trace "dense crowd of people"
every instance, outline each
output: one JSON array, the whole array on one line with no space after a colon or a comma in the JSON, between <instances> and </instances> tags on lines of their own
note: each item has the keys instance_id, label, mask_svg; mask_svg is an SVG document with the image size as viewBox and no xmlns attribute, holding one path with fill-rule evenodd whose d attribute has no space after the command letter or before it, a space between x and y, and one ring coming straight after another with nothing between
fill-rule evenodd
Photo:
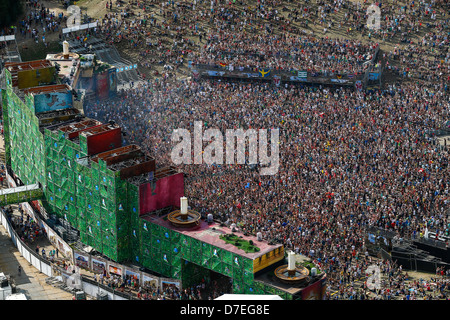
<instances>
[{"instance_id":1,"label":"dense crowd of people","mask_svg":"<svg viewBox=\"0 0 450 320\"><path fill-rule=\"evenodd\" d=\"M395 38L404 45L380 54L379 60L385 65L385 72L393 72L400 81L392 81L384 88L371 92L339 87L334 88L235 82L205 79L176 81L170 78L150 80L121 92L117 99L93 103L86 106L86 115L103 121L115 120L126 133L126 143L136 143L156 159L159 165L171 165L172 131L181 127L193 133L194 121L202 121L203 129L216 128L220 130L242 128L280 128L280 167L277 175L261 176L257 168L241 164L229 165L183 165L178 168L186 174L186 194L192 207L204 214L211 213L227 224L235 223L244 232L251 234L262 233L264 239L282 242L287 248L311 257L327 273L332 287L340 288L340 293L329 298L361 299L366 297L350 284L363 274L367 265L364 235L366 227L373 226L396 232L401 238L416 238L425 234L428 229L448 236L450 225L448 220L449 186L447 179L449 150L437 144L434 134L449 118L449 89L450 53L448 49L449 20L441 14L447 3L436 1L426 4L422 0L414 5L398 6L387 4L381 6L383 19L380 31L369 31L362 27L367 18L365 6L347 1L305 1L284 20L279 17L284 1L259 1L256 12L251 13L229 1L212 1L211 10L198 11L197 15L208 17L212 28L203 34L190 10L200 2L183 6L169 2L159 7L167 22L158 28L128 27L127 44L143 30L158 30L166 35L173 32L183 37L197 35L201 44L197 49L187 40L182 47L175 43L169 48L159 39L140 50L142 58L159 51L159 60L171 55L179 62L182 55L196 63L218 64L222 63L245 67L300 68L314 67L316 71L361 72L361 65L376 45L304 34L291 34L295 29L293 21L319 18L318 23L330 29L360 30L373 40L388 41ZM390 299L400 295L406 299L448 298L448 278L442 278L429 289L421 282L404 284L407 278L400 266L382 260L388 279L371 298ZM411 36L426 28L430 31L414 42ZM332 17L340 11L344 11L346 19L338 22ZM121 29L120 18L112 18L116 29ZM282 33L276 34L273 25L278 26ZM150 25L158 24L156 19L150 18Z\"/></svg>"},{"instance_id":2,"label":"dense crowd of people","mask_svg":"<svg viewBox=\"0 0 450 320\"><path fill-rule=\"evenodd\" d=\"M22 209L20 204L18 210L20 215L13 215L13 210L9 207L5 208L5 212L13 227L16 231L21 240L28 245L32 245L37 241L46 237L45 229L40 226L33 218Z\"/></svg>"},{"instance_id":3,"label":"dense crowd of people","mask_svg":"<svg viewBox=\"0 0 450 320\"><path fill-rule=\"evenodd\" d=\"M305 219L324 214L314 206L319 202L325 211L334 211L337 219L351 206L355 208L355 221L367 220L379 226L398 229L402 232L416 230L430 211L439 217L438 226L447 228L444 208L448 200L448 186L444 177L447 167L447 150L440 151L430 131L442 124L447 116L448 95L414 84L394 88L371 95L349 89L332 90L306 87L277 88L266 84L225 83L210 81L175 83L160 81L154 84L145 84L131 90L115 101L101 102L86 107L86 115L106 121L113 118L126 132L128 141L138 144L164 164L171 164L170 151L173 145L169 136L173 129L182 128L193 130L193 122L199 118L209 127L222 129L242 127L265 128L279 127L282 131L280 177L269 179L259 176L259 172L232 165L206 167L202 166L186 166L181 169L193 180L186 188L192 189L192 199L199 209L203 208L225 216L241 216L250 230L269 228L268 233L276 234L277 230L269 227L263 217L274 213L288 215L294 212L311 211L307 216L292 218L300 226ZM238 203L231 205L227 198L242 199L251 197L246 205ZM253 198L252 193L262 194L268 201L260 203ZM394 222L389 215L377 216L380 211L396 213ZM392 199L408 196L410 201L392 203ZM326 188L321 194L307 190L314 186L318 190ZM285 219L278 218L270 221L280 225ZM407 103L412 114L405 114ZM238 180L231 178L237 174L242 177ZM249 183L251 188L238 188ZM225 187L217 183L216 175ZM376 107L380 105L386 106L386 110ZM201 104L202 108L191 108ZM249 114L250 107L255 111Z\"/></svg>"},{"instance_id":4,"label":"dense crowd of people","mask_svg":"<svg viewBox=\"0 0 450 320\"><path fill-rule=\"evenodd\" d=\"M416 279L412 279L408 273L404 271L401 265L389 260L384 260L372 261L367 258L353 265L346 266L338 279L333 279L331 285L335 285L337 289L335 292L327 294L327 299L334 300L419 300L448 299L448 292L450 288L449 276L450 276L449 270L445 271L438 268L436 271L436 275L427 279L422 278ZM379 286L370 286L371 280L360 283L365 271L371 265L376 265L380 270L380 275ZM365 276L371 276L369 273Z\"/></svg>"},{"instance_id":5,"label":"dense crowd of people","mask_svg":"<svg viewBox=\"0 0 450 320\"><path fill-rule=\"evenodd\" d=\"M218 65L223 64L235 67L260 68L268 68L274 70L302 70L317 73L362 74L367 68L367 62L373 57L377 44L363 44L359 41L355 41L318 38L311 36L290 36L285 34L264 36L250 32L228 33L221 31L219 34L208 34L207 47L196 55L192 54L194 64Z\"/></svg>"},{"instance_id":6,"label":"dense crowd of people","mask_svg":"<svg viewBox=\"0 0 450 320\"><path fill-rule=\"evenodd\" d=\"M50 11L50 9L46 8L44 4L37 0L26 0L27 14L23 19L19 21L16 33L24 39L31 38L37 43L41 41L47 45L46 36L50 34L60 33L62 28L67 18L61 12L57 15L54 11Z\"/></svg>"},{"instance_id":7,"label":"dense crowd of people","mask_svg":"<svg viewBox=\"0 0 450 320\"><path fill-rule=\"evenodd\" d=\"M98 21L99 27L96 33L102 34L109 43L125 46L139 52L139 62L141 66L151 69L154 64L171 64L176 71L186 60L210 64L230 64L236 67L243 66L279 69L307 69L320 71L333 69L337 72L350 73L363 71L365 67L362 62L373 53L372 46L357 40L343 40L353 36L366 38L378 42L396 42L419 46L448 47L448 37L445 32L449 26L449 19L443 13L448 7L448 3L441 1L410 3L383 2L379 3L381 18L379 28L366 28L369 16L367 3L340 0L336 1L303 1L294 7L292 1L271 1L263 0L248 4L241 1L196 1L183 2L165 1L120 1L107 3L107 13ZM429 30L417 44L412 43L412 35ZM442 59L435 58L431 63L438 69L442 68L442 63L437 67ZM307 26L318 25L323 27L323 33L313 29ZM327 35L332 32L339 34L341 39L333 39Z\"/></svg>"},{"instance_id":8,"label":"dense crowd of people","mask_svg":"<svg viewBox=\"0 0 450 320\"><path fill-rule=\"evenodd\" d=\"M86 108L86 115L105 121L113 119L127 132L127 141L141 146L161 164L171 164L170 151L173 146L170 137L172 130L179 128L193 129L194 121L201 119L207 128L218 128L223 131L229 128L267 128L278 127L282 131L280 153L281 163L278 176L262 177L258 171L239 165L206 166L202 165L187 165L180 169L187 174L186 192L192 206L201 212L212 213L225 221L236 224L244 231L254 234L260 230L266 240L277 238L288 247L297 248L302 254L309 254L313 250L315 259L321 259L321 268L333 263L338 266L337 257L343 260L353 246L357 251L362 248L365 227L371 225L393 230L406 237L421 233L428 227L449 235L449 223L447 219L449 185L445 178L448 167L448 149L443 150L436 144L432 133L448 116L448 97L442 92L414 84L397 86L372 95L345 89L334 90L315 88L278 88L268 85L262 85L206 81L178 83L161 81L132 89L116 100L91 105Z\"/></svg>"}]
</instances>

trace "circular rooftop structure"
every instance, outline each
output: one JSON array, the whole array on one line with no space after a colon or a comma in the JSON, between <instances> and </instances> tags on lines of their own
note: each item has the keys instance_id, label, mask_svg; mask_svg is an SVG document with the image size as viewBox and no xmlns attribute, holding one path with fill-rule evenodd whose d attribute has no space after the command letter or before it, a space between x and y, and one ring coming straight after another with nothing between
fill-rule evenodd
<instances>
[{"instance_id":1,"label":"circular rooftop structure","mask_svg":"<svg viewBox=\"0 0 450 320\"><path fill-rule=\"evenodd\" d=\"M197 211L191 210L187 210L187 213L183 214L180 210L175 210L168 214L167 218L174 226L178 227L187 228L191 227L196 226L199 224L201 216Z\"/></svg>"},{"instance_id":2,"label":"circular rooftop structure","mask_svg":"<svg viewBox=\"0 0 450 320\"><path fill-rule=\"evenodd\" d=\"M53 59L58 60L78 59L79 59L79 55L77 53L69 52L68 54L60 53L55 54L53 58Z\"/></svg>"},{"instance_id":3,"label":"circular rooftop structure","mask_svg":"<svg viewBox=\"0 0 450 320\"><path fill-rule=\"evenodd\" d=\"M296 267L292 270L288 269L288 265L282 265L275 269L274 273L277 278L281 281L287 283L300 283L307 280L309 275L309 270L305 267Z\"/></svg>"}]
</instances>

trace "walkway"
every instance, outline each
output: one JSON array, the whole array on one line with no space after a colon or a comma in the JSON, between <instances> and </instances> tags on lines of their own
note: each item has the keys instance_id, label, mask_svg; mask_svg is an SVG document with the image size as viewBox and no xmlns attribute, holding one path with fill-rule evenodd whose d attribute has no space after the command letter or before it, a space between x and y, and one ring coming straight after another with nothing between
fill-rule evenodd
<instances>
[{"instance_id":1,"label":"walkway","mask_svg":"<svg viewBox=\"0 0 450 320\"><path fill-rule=\"evenodd\" d=\"M29 300L72 300L73 295L68 292L50 285L46 284L45 280L47 276L39 271L25 259L14 245L4 227L0 223L0 271L10 276L16 285L17 293L24 293ZM37 242L41 248L43 247L48 252L55 249L47 239L42 239ZM2 135L0 138L0 162L4 163L4 141ZM20 216L18 210L18 205L10 205L16 215ZM22 268L21 276L18 273L18 268L19 264ZM6 187L6 184L1 188Z\"/></svg>"},{"instance_id":2,"label":"walkway","mask_svg":"<svg viewBox=\"0 0 450 320\"><path fill-rule=\"evenodd\" d=\"M46 284L45 280L47 276L39 271L24 258L21 255L11 240L4 227L0 224L0 270L13 279L16 285L17 293L22 293L26 295L29 300L72 300L72 294L68 292ZM21 276L18 273L18 268L19 264L22 268ZM51 245L45 247L47 251L53 249Z\"/></svg>"},{"instance_id":3,"label":"walkway","mask_svg":"<svg viewBox=\"0 0 450 320\"><path fill-rule=\"evenodd\" d=\"M0 206L5 206L10 204L14 204L18 203L18 201L22 200L22 202L25 202L42 199L43 195L43 191L38 184L29 185L11 188L4 188L4 185L1 186L0 193Z\"/></svg>"}]
</instances>

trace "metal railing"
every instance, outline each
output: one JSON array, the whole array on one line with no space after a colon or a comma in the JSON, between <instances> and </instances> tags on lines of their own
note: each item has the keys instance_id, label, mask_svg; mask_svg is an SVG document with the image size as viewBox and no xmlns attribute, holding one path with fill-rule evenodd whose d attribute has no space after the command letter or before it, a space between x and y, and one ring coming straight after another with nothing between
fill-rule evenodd
<instances>
[{"instance_id":1,"label":"metal railing","mask_svg":"<svg viewBox=\"0 0 450 320\"><path fill-rule=\"evenodd\" d=\"M26 243L22 241L13 226L12 222L8 217L4 209L0 207L0 214L1 212L0 223L4 226L12 241L23 257L38 270L49 277L54 277L60 275L64 276L63 280L72 276L63 268L47 260L28 247ZM117 296L129 300L137 299L138 298L131 293L123 292L98 282L85 275L81 274L81 277L84 287L86 283L97 287L112 294L113 296ZM70 292L75 292L67 287L61 285L61 289ZM66 281L62 280L63 284Z\"/></svg>"},{"instance_id":2,"label":"metal railing","mask_svg":"<svg viewBox=\"0 0 450 320\"><path fill-rule=\"evenodd\" d=\"M448 248L446 242L441 241L428 238L419 237L417 238L412 238L412 240L425 244L431 246L443 249L447 249Z\"/></svg>"},{"instance_id":3,"label":"metal railing","mask_svg":"<svg viewBox=\"0 0 450 320\"><path fill-rule=\"evenodd\" d=\"M259 69L270 69L271 74L283 76L294 76L299 70L277 69L264 68L248 67L235 67L231 72L227 67L223 67L219 65L213 65L197 63L198 64L192 64L192 68L201 71L205 71L209 70L214 71L223 71L229 73L257 73ZM361 79L365 73L360 73L357 75L350 75L343 73L337 73L333 74L332 72L327 73L315 72L308 72L308 78L324 77L333 78L339 76L343 79ZM307 71L305 70L300 70L301 71Z\"/></svg>"},{"instance_id":4,"label":"metal railing","mask_svg":"<svg viewBox=\"0 0 450 320\"><path fill-rule=\"evenodd\" d=\"M52 267L51 263L47 260L43 258L33 250L30 249L26 243L22 241L17 233L14 228L11 221L5 211L4 208L0 207L0 211L2 216L0 220L10 237L15 246L26 260L41 272L48 276L52 276Z\"/></svg>"}]
</instances>

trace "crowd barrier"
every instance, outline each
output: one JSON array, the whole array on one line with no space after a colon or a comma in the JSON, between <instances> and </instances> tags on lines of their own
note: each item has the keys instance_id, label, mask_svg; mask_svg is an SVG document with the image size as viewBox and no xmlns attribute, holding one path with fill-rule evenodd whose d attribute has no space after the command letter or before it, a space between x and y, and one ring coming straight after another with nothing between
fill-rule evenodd
<instances>
[{"instance_id":1,"label":"crowd barrier","mask_svg":"<svg viewBox=\"0 0 450 320\"><path fill-rule=\"evenodd\" d=\"M368 65L366 70L356 74L335 74L331 72L322 73L316 72L312 73L304 70L291 70L258 68L236 67L231 68L227 65L211 65L198 63L188 62L193 78L197 79L201 77L210 78L226 78L242 80L261 81L273 81L278 87L281 82L295 84L293 83L302 84L330 85L349 86L354 87L359 90L366 89L370 81L381 83L381 73L382 71L381 66L374 67L379 53L379 47L376 46L372 59L364 63Z\"/></svg>"},{"instance_id":2,"label":"crowd barrier","mask_svg":"<svg viewBox=\"0 0 450 320\"><path fill-rule=\"evenodd\" d=\"M1 223L6 230L14 245L25 259L31 264L38 270L46 275L50 277L53 276L51 264L33 251L29 249L29 248L20 238L12 226L11 221L8 220L5 212L3 208L0 208L1 215L0 216Z\"/></svg>"},{"instance_id":3,"label":"crowd barrier","mask_svg":"<svg viewBox=\"0 0 450 320\"><path fill-rule=\"evenodd\" d=\"M325 74L302 71L275 70L265 69L243 68L235 68L231 70L223 67L200 64L191 64L190 66L193 78L197 79L201 77L210 78L226 78L242 80L257 81L270 81L274 83L278 86L282 83L301 84L306 84L350 86L361 89L364 82L364 76L368 77L368 73L352 74L337 74L329 73Z\"/></svg>"},{"instance_id":4,"label":"crowd barrier","mask_svg":"<svg viewBox=\"0 0 450 320\"><path fill-rule=\"evenodd\" d=\"M1 212L0 219L2 225L3 225L15 246L19 251L24 259L34 266L36 269L49 277L61 277L61 280L64 284L71 275L63 269L41 257L28 247L20 238L12 226L11 221L9 221L3 207L0 211ZM83 275L81 275L82 283L81 281L82 289L88 295L95 297L100 293L107 293L109 300L129 300L133 299L132 295L116 291L109 287L96 282L96 281L90 279Z\"/></svg>"}]
</instances>

